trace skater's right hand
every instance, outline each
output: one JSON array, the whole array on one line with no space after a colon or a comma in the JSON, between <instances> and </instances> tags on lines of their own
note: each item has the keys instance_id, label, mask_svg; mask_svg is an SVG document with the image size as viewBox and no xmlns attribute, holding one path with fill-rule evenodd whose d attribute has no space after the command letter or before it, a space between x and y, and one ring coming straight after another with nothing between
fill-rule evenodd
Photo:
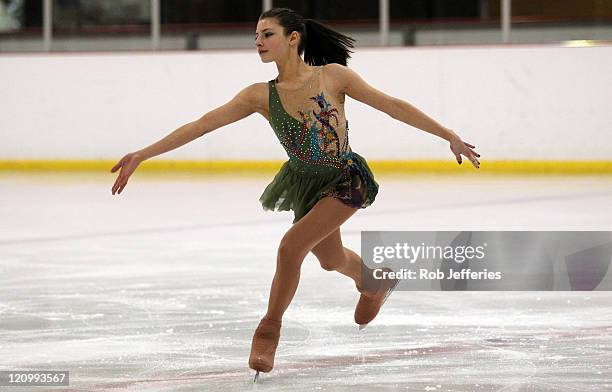
<instances>
[{"instance_id":1,"label":"skater's right hand","mask_svg":"<svg viewBox=\"0 0 612 392\"><path fill-rule=\"evenodd\" d=\"M462 163L461 155L466 156L472 163L475 168L479 168L480 164L478 160L479 154L474 150L475 146L469 143L463 141L460 137L455 135L450 141L450 148L457 160L458 164Z\"/></svg>"},{"instance_id":2,"label":"skater's right hand","mask_svg":"<svg viewBox=\"0 0 612 392\"><path fill-rule=\"evenodd\" d=\"M119 195L127 184L129 177L143 160L139 154L135 153L127 153L111 170L111 172L114 172L121 168L120 172L112 188L112 194L114 195L116 191Z\"/></svg>"}]
</instances>

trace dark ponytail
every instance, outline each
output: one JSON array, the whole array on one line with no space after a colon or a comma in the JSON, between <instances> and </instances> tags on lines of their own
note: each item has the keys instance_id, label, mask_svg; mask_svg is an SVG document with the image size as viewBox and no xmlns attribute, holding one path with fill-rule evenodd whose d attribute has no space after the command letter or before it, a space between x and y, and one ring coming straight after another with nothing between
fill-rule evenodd
<instances>
[{"instance_id":1,"label":"dark ponytail","mask_svg":"<svg viewBox=\"0 0 612 392\"><path fill-rule=\"evenodd\" d=\"M307 64L314 65L322 65L330 63L337 63L346 66L352 52L349 48L353 48L354 39L320 23L312 19L305 19L300 15L294 11L288 8L273 8L262 13L259 19L270 18L275 18L279 24L284 28L285 36L289 35L294 31L298 32L301 36L300 43L298 47L298 55L301 56L304 52L304 60Z\"/></svg>"}]
</instances>

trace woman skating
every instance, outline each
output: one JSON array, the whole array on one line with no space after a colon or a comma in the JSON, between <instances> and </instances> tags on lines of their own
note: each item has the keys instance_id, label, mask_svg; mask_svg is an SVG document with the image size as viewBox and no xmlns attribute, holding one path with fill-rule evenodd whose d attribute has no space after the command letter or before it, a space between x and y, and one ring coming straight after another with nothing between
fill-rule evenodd
<instances>
[{"instance_id":1,"label":"woman skating","mask_svg":"<svg viewBox=\"0 0 612 392\"><path fill-rule=\"evenodd\" d=\"M454 132L442 126L406 102L387 95L370 86L346 66L353 40L313 20L305 19L290 9L275 8L261 14L256 28L255 39L257 49L263 63L276 62L278 77L266 83L255 83L240 91L230 102L179 128L161 140L144 149L126 155L110 171L121 170L111 192L120 194L140 162L176 148L225 125L235 122L257 112L268 120L289 158L262 194L260 200L265 209L294 211L293 224L280 241L277 254L276 271L272 282L267 312L260 322L253 337L248 366L257 371L268 372L273 368L276 349L279 341L283 316L297 289L302 261L310 251L315 255L324 269L337 271L353 279L361 295L355 310L355 322L362 327L372 320L397 282L393 280L376 281L374 285L364 285L369 276L361 276L363 262L359 255L342 245L339 227L359 209L371 205L378 191L378 185L364 158L349 148L348 125L344 112L344 95L365 103L399 120L449 141L451 150L460 164L465 155L475 167L479 167L475 146L465 142ZM367 275L370 270L364 267Z\"/></svg>"}]
</instances>

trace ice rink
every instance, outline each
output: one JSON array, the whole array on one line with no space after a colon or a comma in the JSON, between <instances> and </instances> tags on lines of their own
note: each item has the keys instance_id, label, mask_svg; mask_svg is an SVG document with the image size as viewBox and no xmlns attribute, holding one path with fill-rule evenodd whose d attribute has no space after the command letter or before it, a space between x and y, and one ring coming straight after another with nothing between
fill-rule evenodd
<instances>
[{"instance_id":1,"label":"ice rink","mask_svg":"<svg viewBox=\"0 0 612 392\"><path fill-rule=\"evenodd\" d=\"M312 254L304 261L299 289L284 318L274 369L255 384L247 363L252 335L265 311L276 259L277 244L292 222L292 213L263 211L257 199L274 174L251 177L193 176L173 172L163 176L137 172L120 196L110 194L116 175L108 173L52 174L0 174L0 370L70 370L70 387L29 387L34 391L243 391L612 391L612 293L608 292L394 292L376 319L360 333L352 317L359 296L352 281L340 274L323 270ZM341 228L344 245L359 253L361 230L612 230L612 176L493 176L474 171L469 174L452 176L376 176L381 188L374 205L357 213ZM24 387L0 387L4 391L22 391Z\"/></svg>"}]
</instances>

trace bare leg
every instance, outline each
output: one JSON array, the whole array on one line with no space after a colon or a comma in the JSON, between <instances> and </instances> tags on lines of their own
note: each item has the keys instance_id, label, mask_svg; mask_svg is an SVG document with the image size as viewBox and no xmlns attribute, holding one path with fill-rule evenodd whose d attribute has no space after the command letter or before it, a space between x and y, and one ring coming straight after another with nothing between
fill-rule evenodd
<instances>
[{"instance_id":1,"label":"bare leg","mask_svg":"<svg viewBox=\"0 0 612 392\"><path fill-rule=\"evenodd\" d=\"M314 206L309 213L291 227L281 241L278 251L276 272L272 283L266 318L273 320L282 320L283 315L293 298L299 282L301 265L306 255L321 241L335 231L351 216L358 210L350 207L331 197L325 197ZM350 266L348 271L354 275L354 267Z\"/></svg>"},{"instance_id":2,"label":"bare leg","mask_svg":"<svg viewBox=\"0 0 612 392\"><path fill-rule=\"evenodd\" d=\"M331 233L338 229L357 209L349 207L338 200L330 197L324 197L314 206L308 214L291 227L282 239L278 250L276 272L271 286L267 314L260 322L253 337L249 359L249 367L256 370L255 381L260 371L267 372L271 371L274 365L275 352L279 341L283 315L293 298L299 282L301 265L305 257L311 249Z\"/></svg>"},{"instance_id":3,"label":"bare leg","mask_svg":"<svg viewBox=\"0 0 612 392\"><path fill-rule=\"evenodd\" d=\"M350 249L343 247L344 250L347 256L347 262L340 266L336 271L347 276L353 279L357 287L361 286L360 285L362 269L365 266L362 266L363 262L362 258L356 253Z\"/></svg>"},{"instance_id":4,"label":"bare leg","mask_svg":"<svg viewBox=\"0 0 612 392\"><path fill-rule=\"evenodd\" d=\"M371 276L372 270L364 264L362 259L357 253L350 249L343 246L341 239L340 230L338 229L332 233L312 249L312 253L317 257L321 265L325 270L338 272L353 279L357 288L361 288L361 280L362 268L366 270Z\"/></svg>"},{"instance_id":5,"label":"bare leg","mask_svg":"<svg viewBox=\"0 0 612 392\"><path fill-rule=\"evenodd\" d=\"M340 235L340 231L336 230L317 245L312 251L318 259L323 268L330 271L337 271L353 279L358 290L361 293L360 298L355 310L355 322L360 325L360 330L364 327L376 316L391 290L395 287L397 280L387 280L373 279L373 269L366 266L362 259L358 254L343 246Z\"/></svg>"},{"instance_id":6,"label":"bare leg","mask_svg":"<svg viewBox=\"0 0 612 392\"><path fill-rule=\"evenodd\" d=\"M270 290L268 307L267 312L265 317L269 319L278 321L282 320L283 315L293 298L298 287L300 276L300 268L285 268L282 266L283 262L277 258L277 267Z\"/></svg>"}]
</instances>

